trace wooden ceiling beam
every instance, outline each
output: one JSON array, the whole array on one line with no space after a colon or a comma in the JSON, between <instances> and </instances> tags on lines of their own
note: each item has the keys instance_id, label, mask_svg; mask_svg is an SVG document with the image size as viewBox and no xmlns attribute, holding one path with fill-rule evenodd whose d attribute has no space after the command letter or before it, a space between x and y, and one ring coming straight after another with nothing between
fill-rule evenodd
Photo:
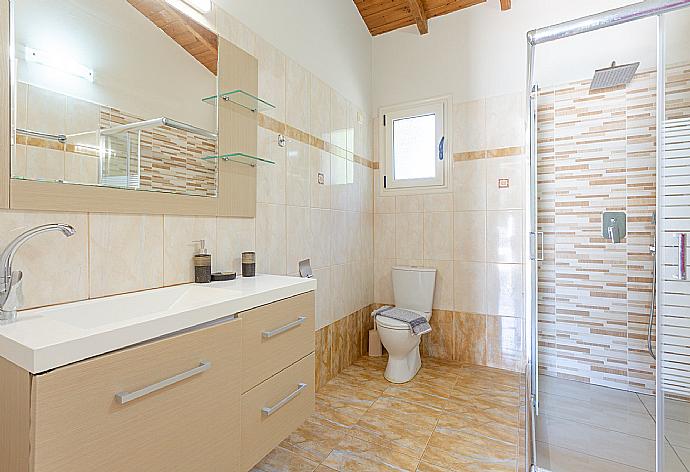
<instances>
[{"instance_id":1,"label":"wooden ceiling beam","mask_svg":"<svg viewBox=\"0 0 690 472\"><path fill-rule=\"evenodd\" d=\"M501 8L502 11L506 11L511 9L511 0L500 0Z\"/></svg>"},{"instance_id":2,"label":"wooden ceiling beam","mask_svg":"<svg viewBox=\"0 0 690 472\"><path fill-rule=\"evenodd\" d=\"M417 25L420 34L423 35L428 33L428 21L424 6L420 0L408 0L409 5L411 13Z\"/></svg>"}]
</instances>

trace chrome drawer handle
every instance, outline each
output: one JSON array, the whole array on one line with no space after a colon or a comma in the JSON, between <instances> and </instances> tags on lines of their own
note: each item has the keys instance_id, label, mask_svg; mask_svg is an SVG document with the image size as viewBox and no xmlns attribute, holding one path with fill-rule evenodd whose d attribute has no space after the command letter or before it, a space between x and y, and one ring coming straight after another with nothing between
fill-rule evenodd
<instances>
[{"instance_id":1,"label":"chrome drawer handle","mask_svg":"<svg viewBox=\"0 0 690 472\"><path fill-rule=\"evenodd\" d=\"M294 321L274 330L270 331L266 331L262 332L263 338L270 338L278 335L295 328L301 325L306 321L307 317L301 316Z\"/></svg>"},{"instance_id":2,"label":"chrome drawer handle","mask_svg":"<svg viewBox=\"0 0 690 472\"><path fill-rule=\"evenodd\" d=\"M262 408L262 414L265 416L270 416L276 412L291 401L296 397L307 387L307 383L299 383L297 389L286 397L271 407L266 407Z\"/></svg>"},{"instance_id":3,"label":"chrome drawer handle","mask_svg":"<svg viewBox=\"0 0 690 472\"><path fill-rule=\"evenodd\" d=\"M132 401L172 385L211 369L211 363L206 361L201 361L199 366L187 371L143 388L133 392L120 392L115 395L116 400L121 404L125 404Z\"/></svg>"}]
</instances>

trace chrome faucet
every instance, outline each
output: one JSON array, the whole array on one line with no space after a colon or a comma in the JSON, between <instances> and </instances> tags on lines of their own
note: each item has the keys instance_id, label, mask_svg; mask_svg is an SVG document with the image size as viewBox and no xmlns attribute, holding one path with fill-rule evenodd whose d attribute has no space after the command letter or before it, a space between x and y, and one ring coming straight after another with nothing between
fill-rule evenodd
<instances>
[{"instance_id":1,"label":"chrome faucet","mask_svg":"<svg viewBox=\"0 0 690 472\"><path fill-rule=\"evenodd\" d=\"M73 236L76 232L74 228L70 225L64 224L46 224L31 229L23 233L9 243L0 256L0 265L1 269L0 280L0 323L6 323L15 321L17 316L17 309L21 302L21 291L22 271L13 271L12 266L14 257L17 251L23 244L37 235L45 232L56 231L60 231L67 237Z\"/></svg>"}]
</instances>

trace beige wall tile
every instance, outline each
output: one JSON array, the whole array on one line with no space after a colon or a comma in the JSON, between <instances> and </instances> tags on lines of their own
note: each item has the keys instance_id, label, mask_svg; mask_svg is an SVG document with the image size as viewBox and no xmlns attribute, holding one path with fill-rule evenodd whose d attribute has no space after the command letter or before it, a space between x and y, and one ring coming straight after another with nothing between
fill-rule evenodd
<instances>
[{"instance_id":1,"label":"beige wall tile","mask_svg":"<svg viewBox=\"0 0 690 472\"><path fill-rule=\"evenodd\" d=\"M311 198L310 179L310 165L309 146L300 142L293 140L289 140L287 144L286 173L286 201L288 205L301 206L309 206Z\"/></svg>"},{"instance_id":2,"label":"beige wall tile","mask_svg":"<svg viewBox=\"0 0 690 472\"><path fill-rule=\"evenodd\" d=\"M26 177L37 180L63 180L65 177L65 155L63 151L42 148L31 146L27 146L26 151Z\"/></svg>"},{"instance_id":3,"label":"beige wall tile","mask_svg":"<svg viewBox=\"0 0 690 472\"><path fill-rule=\"evenodd\" d=\"M461 261L467 261L482 262L486 260L486 212L481 211L454 212L454 248L453 253L454 260Z\"/></svg>"},{"instance_id":4,"label":"beige wall tile","mask_svg":"<svg viewBox=\"0 0 690 472\"><path fill-rule=\"evenodd\" d=\"M432 267L437 269L434 295L433 308L439 310L454 310L454 304L453 300L454 292L454 265L453 261L425 260L423 264L426 267Z\"/></svg>"},{"instance_id":5,"label":"beige wall tile","mask_svg":"<svg viewBox=\"0 0 690 472\"><path fill-rule=\"evenodd\" d=\"M163 286L164 260L163 215L148 215L89 214L89 255L90 297L98 297L154 288Z\"/></svg>"},{"instance_id":6,"label":"beige wall tile","mask_svg":"<svg viewBox=\"0 0 690 472\"><path fill-rule=\"evenodd\" d=\"M454 301L455 311L477 313L483 314L486 313L486 273L487 269L485 263L475 262L460 262L456 261L454 264Z\"/></svg>"},{"instance_id":7,"label":"beige wall tile","mask_svg":"<svg viewBox=\"0 0 690 472\"><path fill-rule=\"evenodd\" d=\"M287 124L303 131L309 131L310 122L309 118L310 78L309 72L291 59L287 58L286 63L286 120Z\"/></svg>"},{"instance_id":8,"label":"beige wall tile","mask_svg":"<svg viewBox=\"0 0 690 472\"><path fill-rule=\"evenodd\" d=\"M199 253L199 244L193 241L205 240L207 249L212 256L212 265L214 255L216 251L216 241L217 233L216 218L210 217L196 217L169 215L165 215L163 219L164 225L164 285L170 285L193 282L194 280L193 256Z\"/></svg>"},{"instance_id":9,"label":"beige wall tile","mask_svg":"<svg viewBox=\"0 0 690 472\"><path fill-rule=\"evenodd\" d=\"M341 210L346 210L349 208L347 179L347 159L334 154L330 154L331 164L331 208Z\"/></svg>"},{"instance_id":10,"label":"beige wall tile","mask_svg":"<svg viewBox=\"0 0 690 472\"><path fill-rule=\"evenodd\" d=\"M216 24L218 34L249 54L256 55L256 36L253 31L248 28L237 19L221 9L217 9Z\"/></svg>"},{"instance_id":11,"label":"beige wall tile","mask_svg":"<svg viewBox=\"0 0 690 472\"><path fill-rule=\"evenodd\" d=\"M374 201L374 209L375 213L396 213L396 197L388 196L381 197L379 196L375 196ZM378 171L373 172L376 174Z\"/></svg>"},{"instance_id":12,"label":"beige wall tile","mask_svg":"<svg viewBox=\"0 0 690 472\"><path fill-rule=\"evenodd\" d=\"M270 274L283 275L287 274L286 259L286 207L283 205L261 204L257 204L256 231L257 272Z\"/></svg>"},{"instance_id":13,"label":"beige wall tile","mask_svg":"<svg viewBox=\"0 0 690 472\"><path fill-rule=\"evenodd\" d=\"M23 145L14 145L14 151L12 155L11 166L11 173L12 177L23 177L27 176L27 146Z\"/></svg>"},{"instance_id":14,"label":"beige wall tile","mask_svg":"<svg viewBox=\"0 0 690 472\"><path fill-rule=\"evenodd\" d=\"M486 104L484 99L474 101L456 104L453 105L453 120L454 136L453 148L454 152L461 152L481 150L486 149Z\"/></svg>"},{"instance_id":15,"label":"beige wall tile","mask_svg":"<svg viewBox=\"0 0 690 472\"><path fill-rule=\"evenodd\" d=\"M97 147L99 145L98 138L98 133L100 121L100 106L94 103L71 97L66 97L66 101L65 134L79 135L70 138L69 142L73 144L93 146Z\"/></svg>"},{"instance_id":16,"label":"beige wall tile","mask_svg":"<svg viewBox=\"0 0 690 472\"><path fill-rule=\"evenodd\" d=\"M453 212L434 212L432 213L424 213L424 246L423 257L427 260L444 260L449 261L453 259Z\"/></svg>"},{"instance_id":17,"label":"beige wall tile","mask_svg":"<svg viewBox=\"0 0 690 472\"><path fill-rule=\"evenodd\" d=\"M258 128L258 150L259 156L272 160L276 164L260 164L256 167L257 171L257 203L262 203L285 204L286 200L286 148L281 148L278 144L278 134L263 128Z\"/></svg>"},{"instance_id":18,"label":"beige wall tile","mask_svg":"<svg viewBox=\"0 0 690 472\"><path fill-rule=\"evenodd\" d=\"M21 82L17 82L16 87L16 101L15 105L16 115L16 128L28 128L27 117L27 97L29 85L25 83Z\"/></svg>"},{"instance_id":19,"label":"beige wall tile","mask_svg":"<svg viewBox=\"0 0 690 472\"><path fill-rule=\"evenodd\" d=\"M287 273L299 273L299 261L310 258L313 251L310 208L302 207L287 206L286 216L287 220L286 233L287 231Z\"/></svg>"},{"instance_id":20,"label":"beige wall tile","mask_svg":"<svg viewBox=\"0 0 690 472\"><path fill-rule=\"evenodd\" d=\"M332 219L331 210L325 209L312 208L310 211L311 227L312 236L311 238L313 246L311 252L311 263L313 268L321 268L329 266L331 262L332 224Z\"/></svg>"},{"instance_id":21,"label":"beige wall tile","mask_svg":"<svg viewBox=\"0 0 690 472\"><path fill-rule=\"evenodd\" d=\"M486 159L475 160L455 162L453 171L454 187L454 211L486 210Z\"/></svg>"},{"instance_id":22,"label":"beige wall tile","mask_svg":"<svg viewBox=\"0 0 690 472\"><path fill-rule=\"evenodd\" d=\"M397 264L395 260L387 259L376 259L374 262L374 295L375 303L388 304L393 304L392 272L392 267Z\"/></svg>"},{"instance_id":23,"label":"beige wall tile","mask_svg":"<svg viewBox=\"0 0 690 472\"><path fill-rule=\"evenodd\" d=\"M523 156L518 156L514 157L509 157L488 159L486 164L487 184L487 210L497 210L520 209L524 208L525 198L525 179L524 175L525 161ZM500 188L499 183L500 179L508 179L509 188Z\"/></svg>"},{"instance_id":24,"label":"beige wall tile","mask_svg":"<svg viewBox=\"0 0 690 472\"><path fill-rule=\"evenodd\" d=\"M349 306L351 302L352 290L352 283L349 277L349 269L347 264L331 265L332 301L332 305L333 321L337 321L343 318L349 314Z\"/></svg>"},{"instance_id":25,"label":"beige wall tile","mask_svg":"<svg viewBox=\"0 0 690 472\"><path fill-rule=\"evenodd\" d=\"M64 154L64 179L68 182L87 184L97 184L99 180L99 161L98 157L68 152Z\"/></svg>"},{"instance_id":26,"label":"beige wall tile","mask_svg":"<svg viewBox=\"0 0 690 472\"><path fill-rule=\"evenodd\" d=\"M330 142L331 104L331 92L328 86L323 82L313 75L311 75L310 82L310 133L320 139L326 142Z\"/></svg>"},{"instance_id":27,"label":"beige wall tile","mask_svg":"<svg viewBox=\"0 0 690 472\"><path fill-rule=\"evenodd\" d=\"M396 218L396 214L375 214L374 217L374 257L377 259L395 259L395 234L396 226L395 222Z\"/></svg>"},{"instance_id":28,"label":"beige wall tile","mask_svg":"<svg viewBox=\"0 0 690 472\"><path fill-rule=\"evenodd\" d=\"M27 127L31 130L52 134L56 134L65 133L66 125L66 96L61 94L34 86L29 86L27 93Z\"/></svg>"},{"instance_id":29,"label":"beige wall tile","mask_svg":"<svg viewBox=\"0 0 690 472\"><path fill-rule=\"evenodd\" d=\"M423 213L400 213L396 215L396 242L395 246L396 250L396 258L401 259L423 259Z\"/></svg>"},{"instance_id":30,"label":"beige wall tile","mask_svg":"<svg viewBox=\"0 0 690 472\"><path fill-rule=\"evenodd\" d=\"M512 94L486 98L486 149L492 149L524 145L525 138L524 111L525 99L522 93Z\"/></svg>"},{"instance_id":31,"label":"beige wall tile","mask_svg":"<svg viewBox=\"0 0 690 472\"><path fill-rule=\"evenodd\" d=\"M286 97L286 58L282 52L260 37L256 36L256 56L258 60L259 69L258 79L259 77L258 86L259 97L273 104L276 108L263 113L283 122L285 121Z\"/></svg>"},{"instance_id":32,"label":"beige wall tile","mask_svg":"<svg viewBox=\"0 0 690 472\"><path fill-rule=\"evenodd\" d=\"M331 209L331 158L328 152L309 146L310 162L310 177L311 207ZM323 183L319 183L319 173L323 179Z\"/></svg>"},{"instance_id":33,"label":"beige wall tile","mask_svg":"<svg viewBox=\"0 0 690 472\"><path fill-rule=\"evenodd\" d=\"M217 218L217 249L215 257L214 271L235 271L239 276L241 273L241 252L255 251L256 229L256 221L252 218Z\"/></svg>"},{"instance_id":34,"label":"beige wall tile","mask_svg":"<svg viewBox=\"0 0 690 472\"><path fill-rule=\"evenodd\" d=\"M524 312L523 305L523 295L524 291L523 282L523 268L522 264L493 264L489 263L487 266L486 285L487 313L492 315L513 316L522 317Z\"/></svg>"},{"instance_id":35,"label":"beige wall tile","mask_svg":"<svg viewBox=\"0 0 690 472\"><path fill-rule=\"evenodd\" d=\"M331 94L330 139L330 143L344 150L347 149L348 122L347 115L348 104L344 97L333 90L331 90Z\"/></svg>"},{"instance_id":36,"label":"beige wall tile","mask_svg":"<svg viewBox=\"0 0 690 472\"><path fill-rule=\"evenodd\" d=\"M0 243L3 248L16 237L35 226L53 223L69 223L76 229L76 235L66 239L61 233L41 234L24 244L18 251L14 260L13 269L23 271L22 287L24 296L23 309L52 304L74 301L89 298L88 275L88 218L86 214L74 213L46 213L0 211L0 226L3 230L0 234Z\"/></svg>"},{"instance_id":37,"label":"beige wall tile","mask_svg":"<svg viewBox=\"0 0 690 472\"><path fill-rule=\"evenodd\" d=\"M401 196L396 196L396 213L405 213L424 212L424 199L423 195L405 195Z\"/></svg>"},{"instance_id":38,"label":"beige wall tile","mask_svg":"<svg viewBox=\"0 0 690 472\"><path fill-rule=\"evenodd\" d=\"M447 193L439 193L427 194L423 196L423 202L424 212L449 212L453 211L453 194L449 192Z\"/></svg>"},{"instance_id":39,"label":"beige wall tile","mask_svg":"<svg viewBox=\"0 0 690 472\"><path fill-rule=\"evenodd\" d=\"M344 264L348 261L349 250L348 243L348 214L344 211L333 210L331 213L332 222L331 245L331 265Z\"/></svg>"},{"instance_id":40,"label":"beige wall tile","mask_svg":"<svg viewBox=\"0 0 690 472\"><path fill-rule=\"evenodd\" d=\"M488 262L507 263L522 263L523 235L523 212L519 210L509 210L507 211L492 211L487 213L487 232L486 253Z\"/></svg>"}]
</instances>

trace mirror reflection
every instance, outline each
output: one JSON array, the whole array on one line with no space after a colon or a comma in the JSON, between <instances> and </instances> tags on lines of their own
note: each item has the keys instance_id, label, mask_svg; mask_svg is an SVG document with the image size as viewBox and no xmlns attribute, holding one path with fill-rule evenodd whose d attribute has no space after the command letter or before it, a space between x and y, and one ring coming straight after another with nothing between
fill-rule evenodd
<instances>
[{"instance_id":1,"label":"mirror reflection","mask_svg":"<svg viewBox=\"0 0 690 472\"><path fill-rule=\"evenodd\" d=\"M12 178L176 193L197 196L216 196L216 160L207 158L217 154L217 110L201 100L217 93L217 37L203 23L203 13L194 19L165 0L16 0L14 11L14 144Z\"/></svg>"}]
</instances>

